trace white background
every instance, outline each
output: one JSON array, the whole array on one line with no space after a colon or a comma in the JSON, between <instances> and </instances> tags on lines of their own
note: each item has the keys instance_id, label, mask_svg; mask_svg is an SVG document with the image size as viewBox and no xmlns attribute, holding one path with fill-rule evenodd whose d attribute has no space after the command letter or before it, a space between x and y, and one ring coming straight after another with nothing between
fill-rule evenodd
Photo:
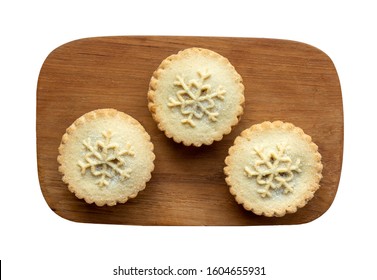
<instances>
[{"instance_id":1,"label":"white background","mask_svg":"<svg viewBox=\"0 0 377 280\"><path fill-rule=\"evenodd\" d=\"M0 80L1 108L0 165L0 255L3 279L94 279L114 279L119 277L112 276L112 269L118 266L161 267L168 266L204 269L208 266L265 266L268 275L263 279L331 279L343 277L350 279L376 279L375 261L376 257L376 166L376 103L373 98L376 94L376 32L373 26L377 26L375 8L370 1L262 1L258 4L251 1L167 1L135 1L124 4L119 1L15 1L1 1L0 8ZM74 39L106 35L197 35L258 37L288 39L308 43L326 52L334 62L341 80L345 117L345 144L342 177L336 198L330 209L320 218L308 224L296 226L257 227L153 227L97 225L74 223L60 218L49 209L41 194L37 175L35 122L36 108L36 88L39 71L47 55L55 48ZM218 279L202 275L185 279Z\"/></svg>"}]
</instances>

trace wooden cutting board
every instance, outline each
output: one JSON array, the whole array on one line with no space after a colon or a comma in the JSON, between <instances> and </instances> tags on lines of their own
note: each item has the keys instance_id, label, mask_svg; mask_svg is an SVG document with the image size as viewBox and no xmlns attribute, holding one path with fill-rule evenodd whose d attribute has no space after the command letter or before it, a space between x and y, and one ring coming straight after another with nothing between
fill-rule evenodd
<instances>
[{"instance_id":1,"label":"wooden cutting board","mask_svg":"<svg viewBox=\"0 0 377 280\"><path fill-rule=\"evenodd\" d=\"M42 66L37 86L37 152L39 179L43 195L50 208L61 217L78 222L142 225L256 225L299 224L309 222L321 216L330 206L336 194L340 177L343 151L343 114L341 90L336 70L330 58L323 52L309 45L293 41L269 39L202 37L166 37L137 36L133 37L104 37L83 39L67 43L52 51ZM153 72L164 58L182 49L195 46L211 49L228 58L244 80L246 100L244 114L240 123L223 140L212 145L198 148L176 144L159 131L147 108L147 94L149 81ZM149 133L155 146L156 161L152 179L145 190L125 204L112 207L99 207L87 204L70 193L61 179L56 159L61 138L68 126L77 118L85 113L98 108L113 108L123 111L137 119ZM312 137L323 157L324 170L320 188L310 202L296 213L279 218L265 218L246 211L236 203L224 180L223 170L225 157L236 136L243 130L265 120L280 120L290 122L300 127Z\"/></svg>"}]
</instances>

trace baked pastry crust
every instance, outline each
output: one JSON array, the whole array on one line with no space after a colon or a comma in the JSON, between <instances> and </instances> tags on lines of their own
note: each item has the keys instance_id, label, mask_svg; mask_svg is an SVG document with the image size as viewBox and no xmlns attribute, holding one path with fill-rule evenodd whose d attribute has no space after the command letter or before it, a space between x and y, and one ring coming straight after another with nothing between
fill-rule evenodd
<instances>
[{"instance_id":1,"label":"baked pastry crust","mask_svg":"<svg viewBox=\"0 0 377 280\"><path fill-rule=\"evenodd\" d=\"M213 51L201 48L189 48L167 57L153 74L150 82L148 94L148 107L160 130L177 143L182 143L187 146L192 145L199 147L204 144L209 145L222 139L224 135L229 134L232 127L238 123L243 112L244 96L244 87L241 76L237 72L228 59Z\"/></svg>"},{"instance_id":2,"label":"baked pastry crust","mask_svg":"<svg viewBox=\"0 0 377 280\"><path fill-rule=\"evenodd\" d=\"M288 213L295 213L297 209L305 206L320 186L319 183L322 177L322 171L323 167L318 147L302 129L290 123L276 121L257 124L245 130L236 138L234 144L229 150L229 154L226 158L224 172L226 176L226 181L230 188L230 192L238 203L243 205L245 209L253 212L258 215L281 217Z\"/></svg>"},{"instance_id":3,"label":"baked pastry crust","mask_svg":"<svg viewBox=\"0 0 377 280\"><path fill-rule=\"evenodd\" d=\"M151 179L151 174L154 169L154 162L155 157L149 135L138 121L126 114L113 109L99 109L87 113L80 117L68 128L62 138L59 148L59 155L57 159L60 165L59 170L63 175L62 180L68 185L68 189L80 199L84 199L89 204L94 203L98 206L108 205L112 206L118 203L124 203L130 198L136 197L138 193L146 187L146 183Z\"/></svg>"}]
</instances>

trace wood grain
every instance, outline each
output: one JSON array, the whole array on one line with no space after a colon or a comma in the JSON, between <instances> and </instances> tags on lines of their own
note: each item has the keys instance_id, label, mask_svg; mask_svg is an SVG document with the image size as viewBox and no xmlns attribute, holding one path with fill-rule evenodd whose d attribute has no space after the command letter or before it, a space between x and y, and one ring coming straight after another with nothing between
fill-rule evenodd
<instances>
[{"instance_id":1,"label":"wood grain","mask_svg":"<svg viewBox=\"0 0 377 280\"><path fill-rule=\"evenodd\" d=\"M39 178L42 192L49 207L61 217L78 222L143 225L256 225L299 224L309 222L321 216L330 206L337 192L341 170L343 147L343 114L341 90L336 70L330 58L323 52L309 45L292 41L268 39L204 37L160 37L137 36L133 37L103 37L83 39L64 44L51 52L42 66L37 87L37 154ZM182 49L195 46L211 49L228 58L243 78L245 87L245 112L240 123L223 140L212 145L199 148L187 147L175 143L158 130L147 108L147 94L149 81L153 72L164 58ZM70 193L61 179L56 159L61 138L68 126L77 118L85 113L98 108L114 108L127 113L140 121L150 135L155 146L156 161L152 179L145 190L125 204L112 207L99 207L87 204ZM228 149L242 130L266 120L279 120L291 122L311 135L323 157L324 170L320 188L312 200L296 213L279 218L260 217L246 211L236 203L224 180L223 168Z\"/></svg>"}]
</instances>

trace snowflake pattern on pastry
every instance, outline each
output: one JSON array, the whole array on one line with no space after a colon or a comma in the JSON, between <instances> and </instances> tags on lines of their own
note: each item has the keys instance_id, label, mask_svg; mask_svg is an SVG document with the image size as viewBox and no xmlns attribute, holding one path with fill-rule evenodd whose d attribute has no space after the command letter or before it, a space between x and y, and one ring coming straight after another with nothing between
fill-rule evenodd
<instances>
[{"instance_id":1,"label":"snowflake pattern on pastry","mask_svg":"<svg viewBox=\"0 0 377 280\"><path fill-rule=\"evenodd\" d=\"M211 74L206 71L205 72L199 71L197 72L199 79L193 79L186 83L183 77L178 74L173 85L182 88L176 92L176 98L170 97L168 105L171 108L176 107L180 107L180 112L184 117L181 121L182 124L188 124L192 127L196 127L193 118L200 119L205 115L212 121L216 121L219 114L216 110L214 99L224 100L225 89L220 85L214 90L212 90L211 85L205 82L210 78Z\"/></svg>"},{"instance_id":2,"label":"snowflake pattern on pastry","mask_svg":"<svg viewBox=\"0 0 377 280\"><path fill-rule=\"evenodd\" d=\"M297 159L293 165L291 158L286 153L286 146L280 145L276 145L276 152L271 152L268 154L264 153L262 149L254 148L255 153L259 159L254 162L251 167L247 166L244 169L247 177L251 178L256 177L256 181L262 188L257 191L261 197L271 197L271 189L274 190L283 189L283 193L287 194L294 191L291 182L294 177L294 172L301 173L300 164L300 159Z\"/></svg>"},{"instance_id":3,"label":"snowflake pattern on pastry","mask_svg":"<svg viewBox=\"0 0 377 280\"><path fill-rule=\"evenodd\" d=\"M99 187L108 186L109 180L118 174L120 177L120 181L130 177L131 169L126 167L125 156L134 156L133 148L130 144L126 144L124 149L120 149L118 143L111 143L112 132L110 130L102 133L104 141L98 141L94 144L91 143L91 139L84 140L83 142L86 152L84 156L84 162L81 161L77 162L81 169L81 174L85 176L86 170L90 170L92 175L99 178L96 183Z\"/></svg>"}]
</instances>

